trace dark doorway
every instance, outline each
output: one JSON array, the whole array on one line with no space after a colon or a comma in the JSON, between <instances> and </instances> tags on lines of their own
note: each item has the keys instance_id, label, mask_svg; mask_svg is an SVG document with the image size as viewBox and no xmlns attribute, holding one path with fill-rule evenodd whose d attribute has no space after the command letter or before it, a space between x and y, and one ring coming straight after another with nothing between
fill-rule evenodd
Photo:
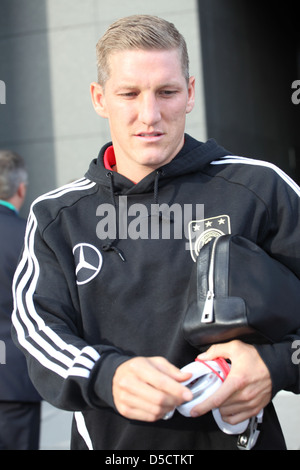
<instances>
[{"instance_id":1,"label":"dark doorway","mask_svg":"<svg viewBox=\"0 0 300 470\"><path fill-rule=\"evenodd\" d=\"M291 84L300 79L300 40L298 23L300 10L299 2L287 1L281 3L232 0L198 0L204 73L204 80L208 137L213 137L232 153L262 159L275 163L299 183L300 179L300 105L293 104L292 97L294 91Z\"/></svg>"}]
</instances>

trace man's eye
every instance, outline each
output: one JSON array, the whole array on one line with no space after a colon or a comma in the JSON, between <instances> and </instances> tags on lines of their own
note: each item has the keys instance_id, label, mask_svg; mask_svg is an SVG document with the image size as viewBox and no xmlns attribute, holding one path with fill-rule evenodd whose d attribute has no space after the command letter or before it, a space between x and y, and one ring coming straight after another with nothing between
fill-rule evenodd
<instances>
[{"instance_id":1,"label":"man's eye","mask_svg":"<svg viewBox=\"0 0 300 470\"><path fill-rule=\"evenodd\" d=\"M175 90L163 90L159 93L161 93L161 95L167 97L175 95L178 92Z\"/></svg>"},{"instance_id":2,"label":"man's eye","mask_svg":"<svg viewBox=\"0 0 300 470\"><path fill-rule=\"evenodd\" d=\"M120 96L127 98L129 98L137 96L137 93L135 92L128 92L124 93L121 93Z\"/></svg>"}]
</instances>

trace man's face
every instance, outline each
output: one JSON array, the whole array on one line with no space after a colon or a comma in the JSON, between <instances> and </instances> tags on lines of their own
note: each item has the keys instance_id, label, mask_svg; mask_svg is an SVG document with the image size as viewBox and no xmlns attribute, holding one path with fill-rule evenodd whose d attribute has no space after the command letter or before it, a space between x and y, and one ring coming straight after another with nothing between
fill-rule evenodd
<instances>
[{"instance_id":1,"label":"man's face","mask_svg":"<svg viewBox=\"0 0 300 470\"><path fill-rule=\"evenodd\" d=\"M115 53L110 57L110 76L105 85L105 91L100 85L92 84L92 95L93 103L97 113L109 120L110 130L116 158L117 171L132 180L138 181L155 169L171 161L183 146L186 115L194 108L194 79L190 78L188 85L183 74L178 50L151 51L137 50L129 50Z\"/></svg>"}]
</instances>

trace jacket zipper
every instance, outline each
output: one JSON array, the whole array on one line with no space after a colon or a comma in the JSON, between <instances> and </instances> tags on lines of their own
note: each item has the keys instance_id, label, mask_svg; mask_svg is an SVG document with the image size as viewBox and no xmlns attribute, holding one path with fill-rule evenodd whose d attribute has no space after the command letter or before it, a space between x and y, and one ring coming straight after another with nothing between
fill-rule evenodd
<instances>
[{"instance_id":1,"label":"jacket zipper","mask_svg":"<svg viewBox=\"0 0 300 470\"><path fill-rule=\"evenodd\" d=\"M209 268L208 277L208 289L205 302L203 311L201 319L201 323L213 323L213 313L214 295L215 297L214 290L214 273L215 257L216 247L218 236L213 243Z\"/></svg>"}]
</instances>

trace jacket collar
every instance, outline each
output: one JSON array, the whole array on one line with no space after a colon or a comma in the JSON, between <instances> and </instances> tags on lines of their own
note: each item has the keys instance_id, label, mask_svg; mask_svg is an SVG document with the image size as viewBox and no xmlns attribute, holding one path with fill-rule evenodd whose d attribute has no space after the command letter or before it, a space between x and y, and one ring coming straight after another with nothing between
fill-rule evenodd
<instances>
[{"instance_id":1,"label":"jacket collar","mask_svg":"<svg viewBox=\"0 0 300 470\"><path fill-rule=\"evenodd\" d=\"M10 211L14 212L14 213L18 214L18 210L10 203L6 201L2 200L0 200L0 209L5 209L5 212Z\"/></svg>"}]
</instances>

